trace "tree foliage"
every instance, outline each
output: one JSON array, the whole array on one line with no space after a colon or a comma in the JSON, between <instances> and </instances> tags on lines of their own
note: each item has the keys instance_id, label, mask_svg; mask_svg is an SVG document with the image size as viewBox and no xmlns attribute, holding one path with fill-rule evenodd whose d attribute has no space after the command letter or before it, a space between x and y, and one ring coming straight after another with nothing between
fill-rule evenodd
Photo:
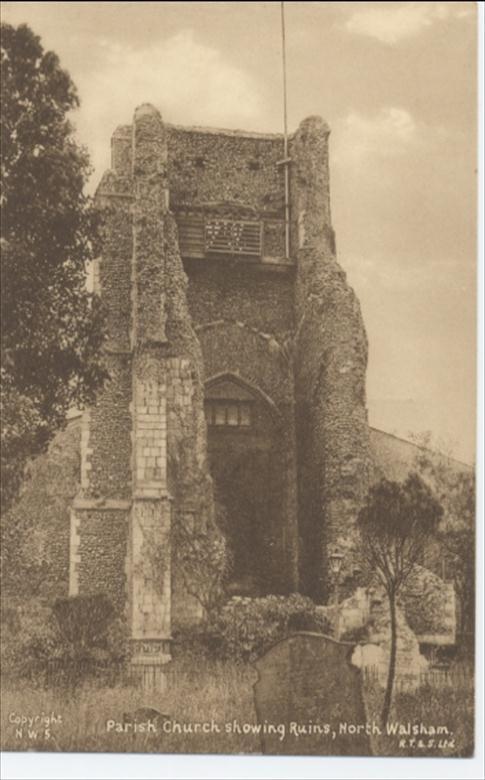
<instances>
[{"instance_id":1,"label":"tree foliage","mask_svg":"<svg viewBox=\"0 0 485 780\"><path fill-rule=\"evenodd\" d=\"M383 585L389 602L390 612L391 640L389 670L382 714L383 723L388 720L390 710L395 673L397 646L397 629L396 608L397 596L418 562L424 547L432 535L436 533L444 511L429 487L418 474L411 472L403 483L382 479L370 488L365 502L358 516L358 525L362 542L362 554L372 572L376 573Z\"/></svg>"},{"instance_id":2,"label":"tree foliage","mask_svg":"<svg viewBox=\"0 0 485 780\"><path fill-rule=\"evenodd\" d=\"M366 500L358 516L358 523L363 545L363 554L372 571L376 572L386 589L397 593L406 581L420 557L423 546L437 530L443 511L440 504L424 481L415 473L410 473L403 484L384 479L371 487Z\"/></svg>"},{"instance_id":3,"label":"tree foliage","mask_svg":"<svg viewBox=\"0 0 485 780\"><path fill-rule=\"evenodd\" d=\"M415 469L435 493L443 507L443 520L440 524L438 540L442 551L443 576L452 579L460 605L459 634L463 637L473 638L474 629L475 601L475 544L476 480L474 468L461 467L446 453L438 452L433 446L431 434L425 433L413 438L419 448L415 461Z\"/></svg>"},{"instance_id":4,"label":"tree foliage","mask_svg":"<svg viewBox=\"0 0 485 780\"><path fill-rule=\"evenodd\" d=\"M95 254L96 219L91 199L83 192L90 171L87 152L75 142L69 114L79 103L75 87L68 73L62 69L55 53L44 50L39 39L26 24L17 27L1 24L1 99L2 188L1 193L2 294L1 305L2 347L2 499L4 507L10 503L18 491L26 461L44 448L61 425L69 407L90 402L103 374L99 359L102 332L99 302L86 289L86 264Z\"/></svg>"}]
</instances>

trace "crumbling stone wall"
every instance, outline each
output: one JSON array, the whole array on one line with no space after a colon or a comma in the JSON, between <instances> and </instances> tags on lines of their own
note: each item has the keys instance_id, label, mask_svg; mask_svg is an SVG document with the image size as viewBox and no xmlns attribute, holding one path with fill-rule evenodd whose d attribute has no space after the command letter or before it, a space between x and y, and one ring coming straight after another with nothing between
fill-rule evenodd
<instances>
[{"instance_id":1,"label":"crumbling stone wall","mask_svg":"<svg viewBox=\"0 0 485 780\"><path fill-rule=\"evenodd\" d=\"M367 361L367 340L358 301L336 259L334 234L331 224L329 188L328 145L329 128L319 117L311 117L302 122L290 145L292 164L291 186L292 252L296 258L297 274L295 294L296 330L293 351L294 357L299 473L300 519L306 544L303 555L306 589L319 598L327 598L333 584L329 578L328 553L336 546L346 553L341 577L348 591L355 586L358 562L355 553L355 516L369 484L370 463L365 391L365 376Z\"/></svg>"},{"instance_id":2,"label":"crumbling stone wall","mask_svg":"<svg viewBox=\"0 0 485 780\"><path fill-rule=\"evenodd\" d=\"M348 588L354 583L354 516L367 487L369 456L365 397L366 339L358 303L336 260L329 202L327 128L319 119L306 119L290 142L292 235L289 258L285 249L283 142L282 136L176 127L165 123L153 106L138 107L132 125L118 128L112 138L112 168L103 178L96 197L103 217L103 251L97 276L109 318L106 351L110 380L94 406L84 417L81 441L82 485L71 515L71 592L109 591L131 626L136 663L166 659L171 627L201 619L200 604L189 594L177 566L177 551L172 548L178 521L199 529L214 521L215 510L207 457L207 433L204 411L204 384L222 376L234 377L255 394L274 422L272 451L281 477L281 532L278 543L287 590L303 589L322 600L329 596L327 553L334 543L349 550L343 575ZM199 224L207 217L261 222L262 257L181 256L178 225Z\"/></svg>"},{"instance_id":3,"label":"crumbling stone wall","mask_svg":"<svg viewBox=\"0 0 485 780\"><path fill-rule=\"evenodd\" d=\"M189 280L187 295L192 320L197 327L220 321L237 321L275 338L283 345L288 345L291 341L294 329L294 276L293 269L288 273L263 272L259 269L248 268L248 264L219 262L185 261Z\"/></svg>"},{"instance_id":4,"label":"crumbling stone wall","mask_svg":"<svg viewBox=\"0 0 485 780\"><path fill-rule=\"evenodd\" d=\"M113 170L103 177L97 196L104 223L104 247L98 270L101 295L107 304L108 332L106 351L110 378L93 409L85 416L82 439L83 487L74 504L71 525L72 592L105 591L127 618L133 640L133 661L139 665L166 660L172 624L172 603L176 601L178 618L200 619L200 606L183 589L172 569L172 538L174 523L190 511L198 524L205 524L213 511L212 488L206 464L205 425L203 402L202 362L199 344L191 323L186 298L187 281L178 249L176 223L168 208L167 165L167 130L155 108L142 105L136 112L132 128L119 128L113 139Z\"/></svg>"},{"instance_id":5,"label":"crumbling stone wall","mask_svg":"<svg viewBox=\"0 0 485 780\"><path fill-rule=\"evenodd\" d=\"M217 202L238 202L246 208L253 208L257 214L272 212L280 216L284 201L284 186L283 171L277 164L283 156L283 139L281 135L262 134L225 130L217 131L204 128L185 128L168 125L168 175L170 183L170 202L173 210L186 205L191 207Z\"/></svg>"}]
</instances>

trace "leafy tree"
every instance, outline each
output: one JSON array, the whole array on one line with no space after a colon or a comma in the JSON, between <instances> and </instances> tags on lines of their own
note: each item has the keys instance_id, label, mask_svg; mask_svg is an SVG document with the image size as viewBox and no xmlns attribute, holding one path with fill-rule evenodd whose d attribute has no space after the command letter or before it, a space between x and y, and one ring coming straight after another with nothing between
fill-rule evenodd
<instances>
[{"instance_id":1,"label":"leafy tree","mask_svg":"<svg viewBox=\"0 0 485 780\"><path fill-rule=\"evenodd\" d=\"M102 341L101 312L98 300L86 290L86 264L95 254L96 219L91 199L83 192L90 171L87 152L76 143L68 114L79 105L75 86L54 52L44 51L39 39L28 26L1 25L1 141L2 151L0 200L1 204L2 288L1 297L2 357L2 507L7 508L18 493L27 460L44 449L64 420L69 407L91 402L103 375L99 359L99 349Z\"/></svg>"},{"instance_id":2,"label":"leafy tree","mask_svg":"<svg viewBox=\"0 0 485 780\"><path fill-rule=\"evenodd\" d=\"M439 452L433 445L431 434L427 432L413 438L419 449L415 459L414 468L433 490L443 507L444 515L439 530L438 541L441 548L442 566L442 576L452 579L460 606L458 631L460 638L473 637L474 629L475 599L475 472L473 468L461 468L450 456L441 444Z\"/></svg>"},{"instance_id":3,"label":"leafy tree","mask_svg":"<svg viewBox=\"0 0 485 780\"><path fill-rule=\"evenodd\" d=\"M385 590L389 602L391 637L389 668L382 712L382 723L387 722L390 710L395 674L397 647L397 631L396 608L398 595L420 557L423 546L437 530L443 511L440 504L424 481L415 473L410 473L403 483L383 479L371 487L358 517L358 525L362 541L362 554L371 570L377 574Z\"/></svg>"}]
</instances>

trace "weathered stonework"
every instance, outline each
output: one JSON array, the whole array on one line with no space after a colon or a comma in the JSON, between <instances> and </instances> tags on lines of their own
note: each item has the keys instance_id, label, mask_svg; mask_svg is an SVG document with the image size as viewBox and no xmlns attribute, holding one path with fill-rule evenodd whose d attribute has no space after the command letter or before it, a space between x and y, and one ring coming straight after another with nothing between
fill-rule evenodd
<instances>
[{"instance_id":1,"label":"weathered stonework","mask_svg":"<svg viewBox=\"0 0 485 780\"><path fill-rule=\"evenodd\" d=\"M82 414L77 414L70 419L65 430L59 432L46 453L40 456L30 465L30 474L20 498L13 510L16 527L28 529L19 543L25 556L39 561L48 557L50 562L48 577L43 577L41 591L43 598L50 599L67 596L69 589L70 569L69 563L70 551L75 555L80 520L73 509L73 497L79 492L81 475L80 462L82 427ZM375 473L386 475L390 479L404 479L421 451L417 445L376 429L371 429L371 457ZM21 592L30 598L33 594L33 584L23 575L19 557L20 550L17 546L13 552L17 565L16 570L26 586ZM441 578L443 567L438 556L425 559L426 568ZM16 594L17 586L12 585L9 575L5 570L3 581L3 591L8 599ZM473 468L458 461L450 460L450 468L459 472L469 472ZM117 501L112 500L104 504L120 509L130 507L130 502L125 500ZM72 516L76 518L76 533L70 545ZM83 501L78 497L75 504L87 507L92 506L90 500ZM172 610L172 616L178 618L183 607ZM30 550L33 541L38 542L35 553ZM36 540L32 537L31 526L36 528ZM177 595L172 592L172 607ZM191 609L187 612L192 620L193 613ZM451 584L447 581L447 588L451 591ZM428 451L429 457L433 457L434 452ZM417 594L422 586L417 584ZM431 626L428 633L433 633Z\"/></svg>"},{"instance_id":2,"label":"weathered stonework","mask_svg":"<svg viewBox=\"0 0 485 780\"><path fill-rule=\"evenodd\" d=\"M110 598L118 612L124 613L127 589L126 566L129 515L127 509L120 509L115 506L101 504L96 510L93 505L74 502L74 508L78 523L77 534L79 538L77 549L77 593L71 591L69 595L104 593Z\"/></svg>"},{"instance_id":3,"label":"weathered stonework","mask_svg":"<svg viewBox=\"0 0 485 780\"><path fill-rule=\"evenodd\" d=\"M177 229L173 215L168 210L167 129L156 110L147 105L137 108L132 128L120 128L113 137L113 169L104 176L96 196L103 219L103 252L99 264L99 287L107 312L106 355L110 379L82 424L82 488L74 503L71 537L72 549L71 593L106 592L129 623L133 644L132 663L138 667L167 661L172 627L172 601L177 601L179 615L190 615L191 622L201 617L200 608L181 586L173 593L171 537L178 515L185 517L188 503L197 523L203 524L213 511L211 482L206 465L206 431L203 407L202 361L200 347L189 316L186 295L187 282L178 248Z\"/></svg>"},{"instance_id":4,"label":"weathered stonework","mask_svg":"<svg viewBox=\"0 0 485 780\"><path fill-rule=\"evenodd\" d=\"M327 555L336 546L346 553L341 576L346 590L352 590L355 585L356 556L351 554L355 543L354 524L359 505L368 488L370 473L369 437L366 411L365 378L367 362L367 339L357 298L346 282L345 275L335 257L335 243L330 214L328 154L328 126L318 117L310 117L301 124L290 146L292 162L291 193L292 223L292 251L297 260L297 273L295 295L296 329L293 347L301 505L300 518L305 524L306 548L304 553L309 580L306 587L318 598L326 597L332 587L328 577Z\"/></svg>"},{"instance_id":5,"label":"weathered stonework","mask_svg":"<svg viewBox=\"0 0 485 780\"><path fill-rule=\"evenodd\" d=\"M96 195L103 219L103 249L96 278L108 315L106 351L110 380L82 425L82 489L73 505L71 591L82 593L104 588L127 618L133 641L133 662L139 665L167 660L172 627L194 623L202 617L200 603L189 594L177 566L173 541L178 522L198 532L215 518L214 492L224 505L227 537L234 548L238 577L232 587L257 592L305 592L323 601L331 595L327 558L333 544L348 549L343 575L344 588L351 589L356 581L354 518L370 477L369 437L365 401L367 343L359 305L337 261L330 215L327 126L318 117L305 120L290 141L290 252L285 247L283 136L179 127L166 124L152 106L138 107L132 125L118 128L112 138L112 168L103 177ZM214 415L207 426L203 403L210 403Z\"/></svg>"}]
</instances>

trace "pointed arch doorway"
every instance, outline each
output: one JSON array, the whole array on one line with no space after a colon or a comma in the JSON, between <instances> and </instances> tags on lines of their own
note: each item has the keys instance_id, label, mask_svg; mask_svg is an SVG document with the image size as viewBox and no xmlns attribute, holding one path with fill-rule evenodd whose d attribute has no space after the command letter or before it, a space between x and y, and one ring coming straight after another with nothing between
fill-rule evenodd
<instances>
[{"instance_id":1,"label":"pointed arch doorway","mask_svg":"<svg viewBox=\"0 0 485 780\"><path fill-rule=\"evenodd\" d=\"M222 528L229 543L233 561L229 589L233 594L258 595L285 591L284 452L284 440L278 414L270 399L239 377L227 374L210 380L206 385L205 404L208 433L208 452L210 469L218 502L223 506Z\"/></svg>"}]
</instances>

